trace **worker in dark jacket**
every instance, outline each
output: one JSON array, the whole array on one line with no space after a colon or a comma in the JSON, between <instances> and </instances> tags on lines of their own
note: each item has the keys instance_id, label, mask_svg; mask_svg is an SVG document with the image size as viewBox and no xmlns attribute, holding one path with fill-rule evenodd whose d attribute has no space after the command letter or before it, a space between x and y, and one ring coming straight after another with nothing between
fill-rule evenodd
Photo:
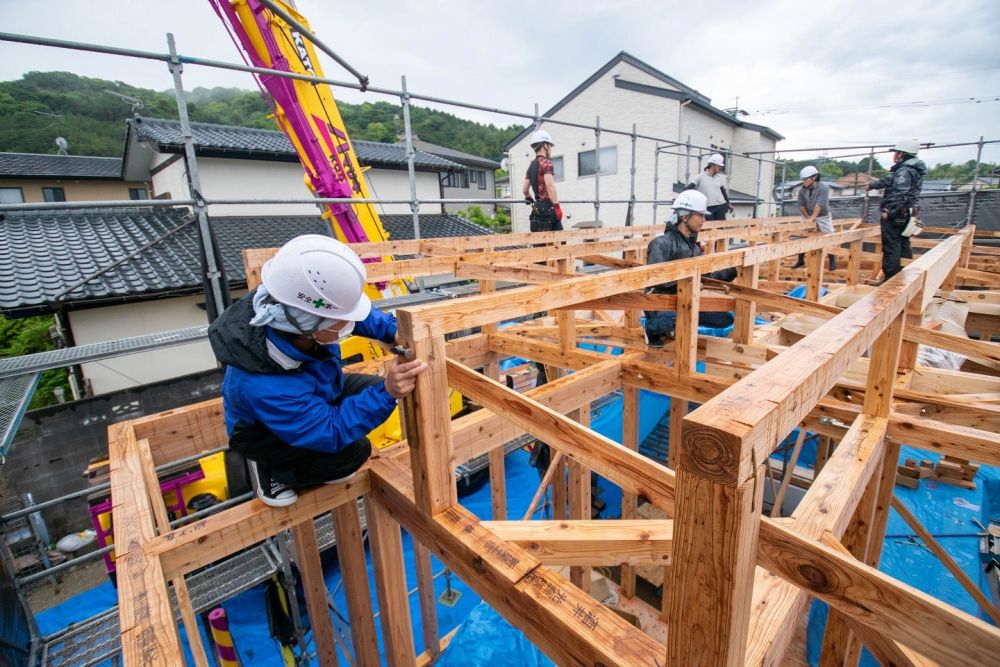
<instances>
[{"instance_id":1,"label":"worker in dark jacket","mask_svg":"<svg viewBox=\"0 0 1000 667\"><path fill-rule=\"evenodd\" d=\"M647 265L695 257L702 254L697 242L697 236L709 212L706 197L697 190L686 190L678 195L672 205L674 217L667 225L664 234L654 239L649 245L647 251ZM662 346L665 338L673 338L676 327L676 311L648 311L646 315L645 327L646 341L651 346ZM714 328L726 328L734 323L732 312L701 312L699 316L699 325ZM728 268L706 274L708 277L731 282L736 276L736 269ZM677 294L676 281L653 286L649 292L661 294Z\"/></svg>"},{"instance_id":2,"label":"worker in dark jacket","mask_svg":"<svg viewBox=\"0 0 1000 667\"><path fill-rule=\"evenodd\" d=\"M867 190L884 190L880 206L880 217L882 248L882 263L883 281L890 279L901 271L901 257L911 260L913 256L909 237L903 235L918 202L924 175L928 171L925 163L916 157L919 150L919 142L915 139L899 141L893 148L894 154L894 163L888 175L878 180L869 182Z\"/></svg>"},{"instance_id":3,"label":"worker in dark jacket","mask_svg":"<svg viewBox=\"0 0 1000 667\"><path fill-rule=\"evenodd\" d=\"M358 256L347 246L328 236L304 235L287 242L261 269L262 285L225 311L209 328L209 338L217 359L225 366L222 393L230 449L247 459L256 493L265 504L276 507L287 506L298 500L294 489L345 479L357 471L372 454L367 434L390 416L398 400L413 391L416 377L427 368L425 362L393 360L384 377L343 373L339 342L353 334L394 344L397 330L395 318L373 307L365 293L366 271Z\"/></svg>"}]
</instances>

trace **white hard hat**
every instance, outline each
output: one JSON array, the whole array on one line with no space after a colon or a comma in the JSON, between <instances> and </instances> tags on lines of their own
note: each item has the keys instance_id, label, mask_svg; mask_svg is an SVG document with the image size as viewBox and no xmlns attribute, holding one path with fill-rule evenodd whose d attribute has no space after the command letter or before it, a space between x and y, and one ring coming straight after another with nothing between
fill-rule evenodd
<instances>
[{"instance_id":1,"label":"white hard hat","mask_svg":"<svg viewBox=\"0 0 1000 667\"><path fill-rule=\"evenodd\" d=\"M360 321L367 317L371 309L371 302L364 293L366 270L360 259L349 247L330 237L315 234L296 237L281 247L275 255L262 266L261 279L271 296L279 302L325 319Z\"/></svg>"},{"instance_id":2,"label":"white hard hat","mask_svg":"<svg viewBox=\"0 0 1000 667\"><path fill-rule=\"evenodd\" d=\"M720 153L715 153L710 156L708 160L708 164L712 164L717 165L720 167L725 167L725 162L724 158Z\"/></svg>"},{"instance_id":3,"label":"white hard hat","mask_svg":"<svg viewBox=\"0 0 1000 667\"><path fill-rule=\"evenodd\" d=\"M677 196L671 206L675 210L682 209L707 215L708 213L706 196L697 190L685 190Z\"/></svg>"},{"instance_id":4,"label":"white hard hat","mask_svg":"<svg viewBox=\"0 0 1000 667\"><path fill-rule=\"evenodd\" d=\"M917 139L902 139L896 143L892 150L894 151L898 151L912 155L916 155L921 147Z\"/></svg>"},{"instance_id":5,"label":"white hard hat","mask_svg":"<svg viewBox=\"0 0 1000 667\"><path fill-rule=\"evenodd\" d=\"M551 136L547 131L539 129L534 132L531 136L530 145L533 146L544 143L548 143L554 146L555 145Z\"/></svg>"},{"instance_id":6,"label":"white hard hat","mask_svg":"<svg viewBox=\"0 0 1000 667\"><path fill-rule=\"evenodd\" d=\"M800 174L800 179L804 180L810 177L815 176L820 173L816 167L811 165L807 165L801 169Z\"/></svg>"}]
</instances>

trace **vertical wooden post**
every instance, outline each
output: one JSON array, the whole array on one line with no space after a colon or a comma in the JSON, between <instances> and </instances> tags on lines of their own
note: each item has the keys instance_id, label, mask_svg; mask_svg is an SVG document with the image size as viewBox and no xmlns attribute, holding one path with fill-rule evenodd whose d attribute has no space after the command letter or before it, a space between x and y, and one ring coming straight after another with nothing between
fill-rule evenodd
<instances>
[{"instance_id":1,"label":"vertical wooden post","mask_svg":"<svg viewBox=\"0 0 1000 667\"><path fill-rule=\"evenodd\" d=\"M505 460L503 447L491 449L488 454L493 520L507 520L507 508L505 473ZM499 381L499 364L495 361L487 361L482 372L491 379ZM479 281L480 293L490 293L495 291L496 281L483 279ZM482 327L482 333L489 335L497 332L497 324L487 324Z\"/></svg>"},{"instance_id":2,"label":"vertical wooden post","mask_svg":"<svg viewBox=\"0 0 1000 667\"><path fill-rule=\"evenodd\" d=\"M637 386L623 385L623 430L622 445L633 451L638 451L639 401L639 390ZM636 578L634 566L623 564L620 569L621 594L627 598L633 598L635 594ZM621 519L635 519L637 515L637 495L622 491ZM640 312L635 309L629 309L625 311L624 320L626 331L630 331L634 328L640 326ZM639 262L640 251L626 251L624 258Z\"/></svg>"},{"instance_id":3,"label":"vertical wooden post","mask_svg":"<svg viewBox=\"0 0 1000 667\"><path fill-rule=\"evenodd\" d=\"M357 502L353 501L333 508L332 513L336 540L336 545L350 621L352 638L357 660L360 665L380 665L380 660L377 636L375 630L363 541L361 532L360 517ZM313 522L308 522L311 530Z\"/></svg>"},{"instance_id":4,"label":"vertical wooden post","mask_svg":"<svg viewBox=\"0 0 1000 667\"><path fill-rule=\"evenodd\" d=\"M292 527L296 554L296 559L306 600L318 662L323 667L338 665L332 622L329 615L327 591L323 577L314 523L309 519Z\"/></svg>"},{"instance_id":5,"label":"vertical wooden post","mask_svg":"<svg viewBox=\"0 0 1000 667\"><path fill-rule=\"evenodd\" d=\"M374 572L386 661L392 667L401 667L415 664L415 650L410 613L408 590L405 572L400 528L388 512L371 497L367 495L365 502L368 532Z\"/></svg>"},{"instance_id":6,"label":"vertical wooden post","mask_svg":"<svg viewBox=\"0 0 1000 667\"><path fill-rule=\"evenodd\" d=\"M692 277L677 280L677 301L675 339L675 353L674 366L679 376L686 376L697 367L698 315L700 299L700 274ZM671 397L669 441L669 467L676 469L680 449L681 435L681 423L688 410L688 402Z\"/></svg>"},{"instance_id":7,"label":"vertical wooden post","mask_svg":"<svg viewBox=\"0 0 1000 667\"><path fill-rule=\"evenodd\" d=\"M733 334L733 341L739 344L748 344L753 342L754 325L756 314L756 305L754 301L747 299L737 299L735 306L735 318ZM759 264L739 267L735 283L741 285L757 289L759 281Z\"/></svg>"},{"instance_id":8,"label":"vertical wooden post","mask_svg":"<svg viewBox=\"0 0 1000 667\"><path fill-rule=\"evenodd\" d=\"M885 448L879 476L871 478L842 542L845 547L860 560L864 560L873 567L877 567L893 494L900 447L897 443L889 442ZM877 417L889 417L900 357L906 313L900 313L874 343L870 362L863 409L863 413ZM849 622L834 610L830 611L821 656L822 667L845 664L856 665L860 656L860 639L851 631Z\"/></svg>"},{"instance_id":9,"label":"vertical wooden post","mask_svg":"<svg viewBox=\"0 0 1000 667\"><path fill-rule=\"evenodd\" d=\"M846 286L854 286L859 283L861 268L862 251L863 245L861 240L857 240L850 243L847 271Z\"/></svg>"},{"instance_id":10,"label":"vertical wooden post","mask_svg":"<svg viewBox=\"0 0 1000 667\"><path fill-rule=\"evenodd\" d=\"M570 519L591 519L591 507L592 503L590 470L578 462L569 462L570 478ZM573 566L570 570L571 582L589 594L591 586L591 566ZM586 404L577 411L576 419L585 426L590 426L590 405Z\"/></svg>"},{"instance_id":11,"label":"vertical wooden post","mask_svg":"<svg viewBox=\"0 0 1000 667\"><path fill-rule=\"evenodd\" d=\"M817 249L806 253L807 285L806 299L815 302L819 301L823 279L824 263L824 253L823 249Z\"/></svg>"},{"instance_id":12,"label":"vertical wooden post","mask_svg":"<svg viewBox=\"0 0 1000 667\"><path fill-rule=\"evenodd\" d=\"M776 281L780 280L781 259L776 259L768 263L768 274L769 280ZM779 231L771 233L771 243L776 245L782 243L787 238L787 233Z\"/></svg>"},{"instance_id":13,"label":"vertical wooden post","mask_svg":"<svg viewBox=\"0 0 1000 667\"><path fill-rule=\"evenodd\" d=\"M399 403L409 447L415 496L415 501L422 512L435 515L457 503L457 492L454 471L454 456L449 407L445 340L443 335L414 340L411 315L404 310L398 310L399 336L405 345L411 348L417 357L427 363L429 368L417 378L415 390Z\"/></svg>"},{"instance_id":14,"label":"vertical wooden post","mask_svg":"<svg viewBox=\"0 0 1000 667\"><path fill-rule=\"evenodd\" d=\"M413 553L418 581L418 595L420 604L423 635L425 648L432 661L441 654L439 629L436 608L436 597L432 567L431 554L427 547L413 538Z\"/></svg>"},{"instance_id":15,"label":"vertical wooden post","mask_svg":"<svg viewBox=\"0 0 1000 667\"><path fill-rule=\"evenodd\" d=\"M170 532L170 524L151 453L148 440L141 439L136 442L142 469L144 483L158 531L162 535ZM208 661L202 639L199 625L195 617L189 592L183 575L179 575L176 579L171 580L193 658L197 667L208 667Z\"/></svg>"},{"instance_id":16,"label":"vertical wooden post","mask_svg":"<svg viewBox=\"0 0 1000 667\"><path fill-rule=\"evenodd\" d=\"M733 667L743 665L750 617L763 487L763 465L753 466L749 477L728 482L717 478L721 460L737 467L725 473L736 472L752 446L743 435L731 433L689 416L684 427L683 449L677 474L671 577L668 590L668 647L666 665L709 665ZM724 447L727 455L719 456Z\"/></svg>"}]
</instances>

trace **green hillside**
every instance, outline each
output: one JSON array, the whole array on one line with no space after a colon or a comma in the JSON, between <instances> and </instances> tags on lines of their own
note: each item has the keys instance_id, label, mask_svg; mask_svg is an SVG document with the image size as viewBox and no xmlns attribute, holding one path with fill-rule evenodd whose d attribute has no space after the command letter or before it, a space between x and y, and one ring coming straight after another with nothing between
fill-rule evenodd
<instances>
[{"instance_id":1,"label":"green hillside","mask_svg":"<svg viewBox=\"0 0 1000 667\"><path fill-rule=\"evenodd\" d=\"M178 118L173 91L159 92L121 82L79 76L68 72L29 72L17 81L0 82L0 152L56 153L55 138L62 135L69 143L69 152L74 155L121 156L124 148L125 122L131 111L131 104L120 96L141 100L142 106L136 113L146 117ZM513 125L503 128L461 119L451 114L421 107L412 107L411 119L414 131L423 140L480 156L499 160L503 153L503 145L523 128ZM191 120L258 128L277 129L259 92L217 87L195 89L188 94L188 110ZM388 102L355 104L338 103L351 138L392 143L402 129L402 111L399 106Z\"/></svg>"}]
</instances>

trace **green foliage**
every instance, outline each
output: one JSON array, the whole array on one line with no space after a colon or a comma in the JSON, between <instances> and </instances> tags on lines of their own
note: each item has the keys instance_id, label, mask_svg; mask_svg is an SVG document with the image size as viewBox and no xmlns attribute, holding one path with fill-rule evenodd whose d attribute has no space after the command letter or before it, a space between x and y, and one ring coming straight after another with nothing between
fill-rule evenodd
<instances>
[{"instance_id":1,"label":"green foliage","mask_svg":"<svg viewBox=\"0 0 1000 667\"><path fill-rule=\"evenodd\" d=\"M142 100L143 108L138 111L141 116L174 119L178 117L173 91L159 92L118 82L80 76L66 72L28 72L20 80L0 82L0 152L56 153L55 137L62 136L68 140L71 154L120 157L123 153L127 119L131 110L128 103L107 91ZM523 128L513 125L503 128L461 119L451 114L421 107L412 107L411 112L412 130L423 140L483 157L498 158L503 153L503 145ZM269 108L259 92L220 87L208 88L198 87L188 93L188 110L192 121L276 130ZM355 105L340 102L338 106L351 138L393 144L403 129L401 107L387 102L366 103Z\"/></svg>"},{"instance_id":2,"label":"green foliage","mask_svg":"<svg viewBox=\"0 0 1000 667\"><path fill-rule=\"evenodd\" d=\"M498 207L494 216L489 216L479 205L471 205L468 210L455 212L455 214L470 221L493 230L499 233L505 233L509 231L511 226L511 220L509 214L505 209Z\"/></svg>"},{"instance_id":3,"label":"green foliage","mask_svg":"<svg viewBox=\"0 0 1000 667\"><path fill-rule=\"evenodd\" d=\"M49 334L49 329L54 323L54 317L45 316L16 319L8 319L0 314L0 358L20 356L50 350L55 348ZM29 407L33 409L57 403L53 390L57 387L63 387L66 396L70 395L66 369L53 369L42 373L39 384Z\"/></svg>"},{"instance_id":4,"label":"green foliage","mask_svg":"<svg viewBox=\"0 0 1000 667\"><path fill-rule=\"evenodd\" d=\"M782 165L785 165L785 181L794 181L799 179L799 173L802 168L808 165L816 166L825 180L834 180L848 174L861 173L867 173L869 158L865 157L856 163L846 160L833 160L824 158L803 160L780 160L775 169L775 184L780 184L782 177ZM873 177L879 177L888 173L881 165L876 157L873 164Z\"/></svg>"},{"instance_id":5,"label":"green foliage","mask_svg":"<svg viewBox=\"0 0 1000 667\"><path fill-rule=\"evenodd\" d=\"M825 162L820 165L819 170L824 179L830 180L834 180L844 175L843 169L835 162Z\"/></svg>"},{"instance_id":6,"label":"green foliage","mask_svg":"<svg viewBox=\"0 0 1000 667\"><path fill-rule=\"evenodd\" d=\"M968 183L972 181L975 174L975 168L976 164L975 160L970 160L964 163L956 165L949 163L942 163L930 168L924 179L952 179L956 185ZM989 163L981 163L979 171L979 177L989 177L995 174L1000 169L1000 165Z\"/></svg>"}]
</instances>

